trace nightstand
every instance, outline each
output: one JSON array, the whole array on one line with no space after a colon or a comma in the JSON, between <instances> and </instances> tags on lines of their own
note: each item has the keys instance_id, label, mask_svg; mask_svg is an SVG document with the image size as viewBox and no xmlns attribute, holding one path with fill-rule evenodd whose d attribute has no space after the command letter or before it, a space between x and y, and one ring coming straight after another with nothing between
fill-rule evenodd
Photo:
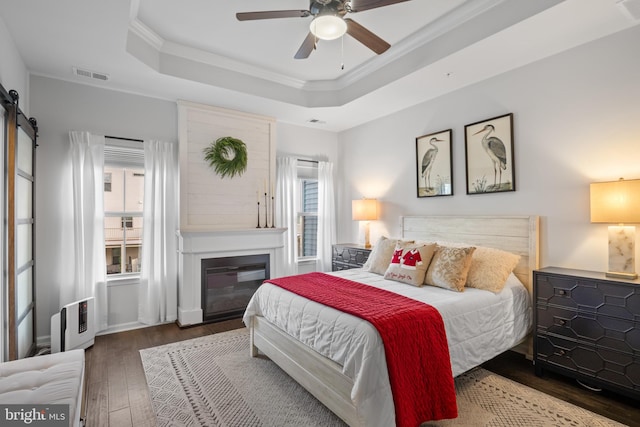
<instances>
[{"instance_id":1,"label":"nightstand","mask_svg":"<svg viewBox=\"0 0 640 427\"><path fill-rule=\"evenodd\" d=\"M640 280L629 280L605 277L605 273L550 267L534 271L534 360L536 375L541 376L546 369L571 377L591 386L608 389L640 400Z\"/></svg>"},{"instance_id":2,"label":"nightstand","mask_svg":"<svg viewBox=\"0 0 640 427\"><path fill-rule=\"evenodd\" d=\"M347 243L343 244L334 244L332 247L332 271L336 271L362 267L368 258L371 252L371 248L366 248L362 245Z\"/></svg>"}]
</instances>

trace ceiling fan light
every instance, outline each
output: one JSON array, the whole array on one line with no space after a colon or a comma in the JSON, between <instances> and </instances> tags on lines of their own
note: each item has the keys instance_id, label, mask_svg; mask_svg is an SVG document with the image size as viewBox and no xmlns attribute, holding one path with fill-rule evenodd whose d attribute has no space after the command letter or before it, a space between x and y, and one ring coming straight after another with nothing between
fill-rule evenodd
<instances>
[{"instance_id":1,"label":"ceiling fan light","mask_svg":"<svg viewBox=\"0 0 640 427\"><path fill-rule=\"evenodd\" d=\"M326 40L334 40L344 35L347 30L347 23L340 17L332 15L317 16L311 23L310 28L311 33L319 39Z\"/></svg>"}]
</instances>

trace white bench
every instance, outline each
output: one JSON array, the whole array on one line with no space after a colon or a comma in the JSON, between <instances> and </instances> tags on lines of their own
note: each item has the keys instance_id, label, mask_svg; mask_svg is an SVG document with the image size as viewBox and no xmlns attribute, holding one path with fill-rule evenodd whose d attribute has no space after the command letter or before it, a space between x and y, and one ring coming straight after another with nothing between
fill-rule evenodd
<instances>
[{"instance_id":1,"label":"white bench","mask_svg":"<svg viewBox=\"0 0 640 427\"><path fill-rule=\"evenodd\" d=\"M84 378L84 367L85 363L84 350L79 349L64 352L27 358L8 362L0 363L0 401L4 404L69 404L70 426L77 427L81 426L81 414Z\"/></svg>"}]
</instances>

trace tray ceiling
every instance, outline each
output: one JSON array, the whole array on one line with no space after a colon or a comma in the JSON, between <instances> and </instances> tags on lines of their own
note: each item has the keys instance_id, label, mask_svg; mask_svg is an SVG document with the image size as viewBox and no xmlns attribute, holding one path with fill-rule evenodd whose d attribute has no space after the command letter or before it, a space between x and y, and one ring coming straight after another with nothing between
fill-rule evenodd
<instances>
[{"instance_id":1,"label":"tray ceiling","mask_svg":"<svg viewBox=\"0 0 640 427\"><path fill-rule=\"evenodd\" d=\"M191 0L178 1L162 0L56 0L22 0L0 2L0 14L29 71L33 74L171 100L181 99L277 117L282 121L338 131L352 127L637 24L622 12L618 0L413 0L349 15L355 20L390 43L392 47L382 55L377 55L349 36L332 41L322 41L308 59L296 61L293 57L307 33L311 18L292 18L238 22L235 12L309 8L308 0L254 0L232 1ZM87 78L93 73L110 77L106 80ZM90 72L74 74L74 67Z\"/></svg>"}]
</instances>

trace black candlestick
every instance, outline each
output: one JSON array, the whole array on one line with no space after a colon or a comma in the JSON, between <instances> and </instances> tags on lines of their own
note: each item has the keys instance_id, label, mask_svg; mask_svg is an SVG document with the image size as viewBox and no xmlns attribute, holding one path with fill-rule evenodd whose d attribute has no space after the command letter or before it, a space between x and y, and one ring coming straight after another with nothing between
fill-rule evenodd
<instances>
[{"instance_id":1,"label":"black candlestick","mask_svg":"<svg viewBox=\"0 0 640 427\"><path fill-rule=\"evenodd\" d=\"M268 228L268 209L267 198L267 194L266 192L264 193L265 199L265 224L264 228Z\"/></svg>"},{"instance_id":2,"label":"black candlestick","mask_svg":"<svg viewBox=\"0 0 640 427\"><path fill-rule=\"evenodd\" d=\"M271 228L275 228L275 211L274 196L272 196L271 199L272 220L272 224Z\"/></svg>"},{"instance_id":3,"label":"black candlestick","mask_svg":"<svg viewBox=\"0 0 640 427\"><path fill-rule=\"evenodd\" d=\"M263 228L260 225L260 203L258 200L257 204L258 210L257 223L257 227L255 228Z\"/></svg>"}]
</instances>

